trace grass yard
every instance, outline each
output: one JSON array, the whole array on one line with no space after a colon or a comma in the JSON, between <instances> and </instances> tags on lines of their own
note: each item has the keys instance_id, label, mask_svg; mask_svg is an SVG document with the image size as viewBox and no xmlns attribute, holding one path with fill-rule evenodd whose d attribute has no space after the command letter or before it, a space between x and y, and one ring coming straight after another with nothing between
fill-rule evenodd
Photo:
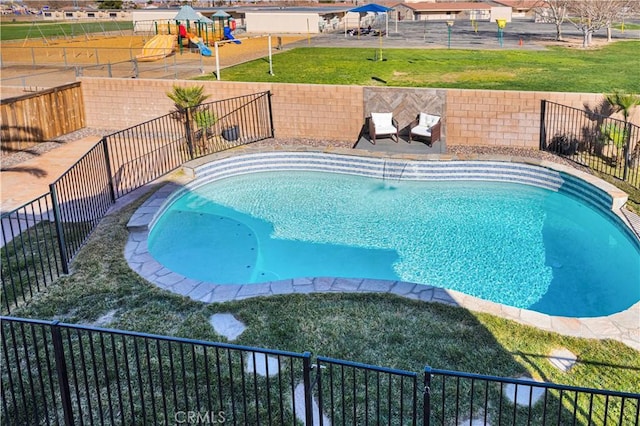
<instances>
[{"instance_id":1,"label":"grass yard","mask_svg":"<svg viewBox=\"0 0 640 426\"><path fill-rule=\"evenodd\" d=\"M420 372L423 366L513 377L526 374L549 381L566 384L623 391L637 392L639 387L640 355L622 343L565 337L485 314L476 314L464 309L445 305L417 302L389 295L365 294L290 295L207 305L161 290L131 271L122 254L128 234L126 222L143 200L138 200L123 210L104 219L72 265L72 275L63 278L40 294L29 305L13 310L12 316L43 319L57 319L63 322L104 325L108 327L215 341L225 341L208 324L209 316L217 312L231 312L249 327L236 343L298 352L307 350L320 355ZM562 373L551 366L546 357L554 348L566 347L578 356L579 362L569 373ZM109 323L96 322L106 316L114 317Z\"/></svg>"},{"instance_id":2,"label":"grass yard","mask_svg":"<svg viewBox=\"0 0 640 426\"><path fill-rule=\"evenodd\" d=\"M3 22L0 28L0 40L2 41L43 38L60 38L84 36L89 34L94 35L100 35L99 33L109 32L128 31L133 30L133 23L130 21L98 21L96 22L86 22L64 23L51 22L34 24L30 22L8 23Z\"/></svg>"},{"instance_id":3,"label":"grass yard","mask_svg":"<svg viewBox=\"0 0 640 426\"><path fill-rule=\"evenodd\" d=\"M224 69L221 74L223 80L291 83L418 87L568 92L605 93L618 89L632 93L640 93L640 80L637 76L640 59L637 53L640 49L640 41L629 41L610 44L600 49L586 50L552 47L544 51L507 50L402 49L382 48L383 61L375 60L378 50L373 48L297 48L273 56L273 76L269 75L269 63L265 58ZM212 75L198 79L215 79Z\"/></svg>"}]
</instances>

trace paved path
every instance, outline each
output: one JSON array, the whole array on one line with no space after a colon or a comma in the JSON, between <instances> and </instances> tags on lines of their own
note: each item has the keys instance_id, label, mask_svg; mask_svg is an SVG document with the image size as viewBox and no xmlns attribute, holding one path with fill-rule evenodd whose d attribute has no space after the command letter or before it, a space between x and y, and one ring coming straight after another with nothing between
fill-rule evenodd
<instances>
[{"instance_id":1,"label":"paved path","mask_svg":"<svg viewBox=\"0 0 640 426\"><path fill-rule=\"evenodd\" d=\"M8 212L48 192L49 186L65 172L92 147L100 140L100 136L89 136L79 140L64 143L59 147L26 161L2 170L0 174L0 202L2 212Z\"/></svg>"},{"instance_id":2,"label":"paved path","mask_svg":"<svg viewBox=\"0 0 640 426\"><path fill-rule=\"evenodd\" d=\"M580 47L582 43L582 36L579 30L569 24L563 25L564 42L555 42L556 28L554 24L536 23L528 19L515 19L506 26L503 35L503 43L500 47L496 22L478 21L475 28L469 20L456 20L451 30L450 40L446 21L441 20L425 21L407 21L389 22L389 30L387 38L369 35L357 36L346 36L342 30L316 35L309 40L302 40L287 46L287 49L294 47L357 47L376 48L457 49L492 49L543 50L552 45ZM621 31L613 28L612 35L613 40L640 40L640 30L629 30ZM606 43L606 33L603 28L593 36L593 44ZM385 26L383 21L374 26L378 28Z\"/></svg>"}]
</instances>

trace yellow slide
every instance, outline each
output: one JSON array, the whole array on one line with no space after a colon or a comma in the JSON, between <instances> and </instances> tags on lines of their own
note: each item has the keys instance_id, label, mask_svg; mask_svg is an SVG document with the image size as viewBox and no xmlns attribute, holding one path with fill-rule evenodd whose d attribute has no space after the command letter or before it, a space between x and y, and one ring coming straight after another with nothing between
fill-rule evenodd
<instances>
[{"instance_id":1,"label":"yellow slide","mask_svg":"<svg viewBox=\"0 0 640 426\"><path fill-rule=\"evenodd\" d=\"M154 61L165 57L171 54L175 50L177 37L176 35L156 35L144 45L142 53L136 56L136 59L140 61Z\"/></svg>"}]
</instances>

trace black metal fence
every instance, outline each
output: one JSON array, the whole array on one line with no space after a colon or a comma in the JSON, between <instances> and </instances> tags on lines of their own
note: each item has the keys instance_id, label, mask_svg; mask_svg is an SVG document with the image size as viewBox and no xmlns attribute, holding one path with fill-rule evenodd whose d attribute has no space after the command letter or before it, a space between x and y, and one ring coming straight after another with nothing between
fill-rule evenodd
<instances>
[{"instance_id":1,"label":"black metal fence","mask_svg":"<svg viewBox=\"0 0 640 426\"><path fill-rule=\"evenodd\" d=\"M2 424L17 425L149 424L153 425L191 423L188 419L198 419L198 423L212 424L225 422L236 425L260 424L295 425L301 420L310 425L311 405L310 393L298 390L308 388L311 371L310 354L271 350L185 339L40 321L2 317Z\"/></svg>"},{"instance_id":2,"label":"black metal fence","mask_svg":"<svg viewBox=\"0 0 640 426\"><path fill-rule=\"evenodd\" d=\"M366 424L379 425L416 425L421 416L422 394L419 390L417 373L322 357L317 357L316 365L317 369L315 396L318 400L314 424L325 425Z\"/></svg>"},{"instance_id":3,"label":"black metal fence","mask_svg":"<svg viewBox=\"0 0 640 426\"><path fill-rule=\"evenodd\" d=\"M425 394L425 425L492 424L519 425L638 425L640 420L640 394L609 391L539 382L523 379L502 378L444 370L438 370L426 367L424 372Z\"/></svg>"},{"instance_id":4,"label":"black metal fence","mask_svg":"<svg viewBox=\"0 0 640 426\"><path fill-rule=\"evenodd\" d=\"M74 425L93 424L189 424L346 425L453 425L466 424L543 425L593 424L637 425L640 420L640 394L607 391L425 368L424 381L420 386L418 373L320 357L312 364L310 352L298 353L42 321L5 317L0 317L2 424Z\"/></svg>"},{"instance_id":5,"label":"black metal fence","mask_svg":"<svg viewBox=\"0 0 640 426\"><path fill-rule=\"evenodd\" d=\"M61 254L58 230L52 214L54 204L50 193L38 198L9 213L2 215L1 224L3 245L1 251L2 259L0 259L2 279L2 309L8 312L10 307L28 301L38 292L63 273L66 267Z\"/></svg>"},{"instance_id":6,"label":"black metal fence","mask_svg":"<svg viewBox=\"0 0 640 426\"><path fill-rule=\"evenodd\" d=\"M609 175L624 181L636 188L640 188L640 127L628 122L616 119L585 109L574 108L547 101L542 101L542 113L540 137L540 149L555 153L601 173Z\"/></svg>"},{"instance_id":7,"label":"black metal fence","mask_svg":"<svg viewBox=\"0 0 640 426\"><path fill-rule=\"evenodd\" d=\"M104 137L108 154L109 172L113 180L114 196L118 198L139 187L173 170L188 160L235 147L241 145L272 137L273 131L269 91L208 103L189 110L182 114L172 113Z\"/></svg>"},{"instance_id":8,"label":"black metal fence","mask_svg":"<svg viewBox=\"0 0 640 426\"><path fill-rule=\"evenodd\" d=\"M26 302L39 290L68 270L69 263L116 200L134 190L176 169L186 161L241 145L272 137L273 129L269 91L199 105L180 114L172 113L106 136L49 187L50 192L16 209L1 215L2 237L2 297L1 310L8 313L14 307Z\"/></svg>"}]
</instances>

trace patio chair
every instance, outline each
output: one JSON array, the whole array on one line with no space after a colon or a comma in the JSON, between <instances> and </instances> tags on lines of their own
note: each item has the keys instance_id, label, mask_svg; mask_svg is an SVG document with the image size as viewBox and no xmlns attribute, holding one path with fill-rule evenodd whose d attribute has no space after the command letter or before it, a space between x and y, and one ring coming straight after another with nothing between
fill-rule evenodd
<instances>
[{"instance_id":1,"label":"patio chair","mask_svg":"<svg viewBox=\"0 0 640 426\"><path fill-rule=\"evenodd\" d=\"M441 120L439 116L429 114L421 112L415 120L410 125L409 144L415 137L428 138L427 145L431 146L433 142L439 141L441 136Z\"/></svg>"},{"instance_id":2,"label":"patio chair","mask_svg":"<svg viewBox=\"0 0 640 426\"><path fill-rule=\"evenodd\" d=\"M369 120L369 134L371 143L375 145L377 136L390 136L398 144L398 124L392 113L371 113L371 116Z\"/></svg>"}]
</instances>

